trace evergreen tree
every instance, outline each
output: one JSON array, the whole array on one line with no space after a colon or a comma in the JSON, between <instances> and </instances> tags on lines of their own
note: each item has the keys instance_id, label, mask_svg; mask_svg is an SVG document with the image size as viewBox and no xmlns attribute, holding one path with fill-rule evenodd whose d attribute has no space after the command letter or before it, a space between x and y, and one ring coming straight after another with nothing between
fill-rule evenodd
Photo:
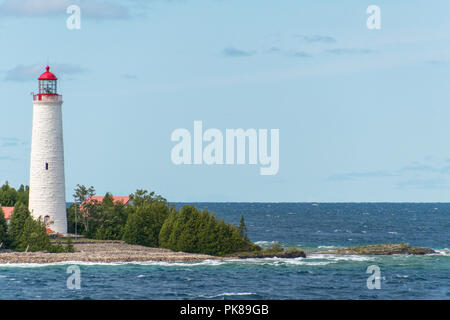
<instances>
[{"instance_id":1,"label":"evergreen tree","mask_svg":"<svg viewBox=\"0 0 450 320\"><path fill-rule=\"evenodd\" d=\"M0 189L0 206L10 207L14 206L19 202L25 205L26 206L28 206L29 189L28 185L27 187L21 185L17 191L15 188L9 186L8 182L6 182Z\"/></svg>"},{"instance_id":2,"label":"evergreen tree","mask_svg":"<svg viewBox=\"0 0 450 320\"><path fill-rule=\"evenodd\" d=\"M216 221L214 214L209 214L207 210L201 212L195 207L186 205L178 212L172 211L162 228L160 234L160 246L177 251L196 253L202 253L220 256L241 251L252 251L258 247L242 237L237 226L225 223L223 219Z\"/></svg>"},{"instance_id":3,"label":"evergreen tree","mask_svg":"<svg viewBox=\"0 0 450 320\"><path fill-rule=\"evenodd\" d=\"M177 211L174 207L170 210L170 212L167 218L163 224L160 231L159 236L159 243L161 247L168 248L170 244L169 243L169 239L173 229L173 226L177 217L178 212Z\"/></svg>"},{"instance_id":4,"label":"evergreen tree","mask_svg":"<svg viewBox=\"0 0 450 320\"><path fill-rule=\"evenodd\" d=\"M27 208L22 204L18 202L15 207L11 216L9 227L9 235L10 245L13 249L18 247L20 244L20 240L21 236L24 231L25 224L31 216Z\"/></svg>"},{"instance_id":5,"label":"evergreen tree","mask_svg":"<svg viewBox=\"0 0 450 320\"><path fill-rule=\"evenodd\" d=\"M0 249L4 249L8 247L9 245L9 237L7 227L7 223L5 219L3 210L2 210L0 206Z\"/></svg>"},{"instance_id":6,"label":"evergreen tree","mask_svg":"<svg viewBox=\"0 0 450 320\"><path fill-rule=\"evenodd\" d=\"M52 251L52 246L50 240L46 231L46 227L44 223L40 220L34 220L30 215L26 220L21 236L19 238L18 244L16 250L20 251L24 251L28 249L28 251L32 252L49 250Z\"/></svg>"},{"instance_id":7,"label":"evergreen tree","mask_svg":"<svg viewBox=\"0 0 450 320\"><path fill-rule=\"evenodd\" d=\"M123 240L131 244L136 244L154 247L159 247L159 236L161 229L169 214L169 208L167 203L164 199L160 198L153 199L147 198L147 200L142 201L143 199L139 197L138 201L134 202L130 213L129 213L127 222L124 229Z\"/></svg>"},{"instance_id":8,"label":"evergreen tree","mask_svg":"<svg viewBox=\"0 0 450 320\"><path fill-rule=\"evenodd\" d=\"M247 228L245 224L244 216L241 216L241 218L239 228L239 232L241 237L246 240L249 240L248 236L248 232Z\"/></svg>"},{"instance_id":9,"label":"evergreen tree","mask_svg":"<svg viewBox=\"0 0 450 320\"><path fill-rule=\"evenodd\" d=\"M65 250L66 252L71 253L75 252L75 248L74 247L72 238L68 238L67 241L66 247Z\"/></svg>"}]
</instances>

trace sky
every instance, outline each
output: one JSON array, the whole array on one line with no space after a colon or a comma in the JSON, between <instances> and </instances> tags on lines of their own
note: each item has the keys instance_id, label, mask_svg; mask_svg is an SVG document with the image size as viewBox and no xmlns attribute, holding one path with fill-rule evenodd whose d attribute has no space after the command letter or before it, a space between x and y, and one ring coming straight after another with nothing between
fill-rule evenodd
<instances>
[{"instance_id":1,"label":"sky","mask_svg":"<svg viewBox=\"0 0 450 320\"><path fill-rule=\"evenodd\" d=\"M140 188L154 191L171 201L302 202L450 202L450 38L449 1L401 0L284 1L264 0L0 0L0 36L2 47L0 65L0 180L15 186L28 183L31 139L32 103L30 93L37 91L37 79L48 63L59 79L58 89L64 100L63 112L67 198L69 202L76 184L93 185L99 194L127 195ZM227 129L279 129L279 172L275 175L260 175L260 165L175 165L171 159L171 150L177 143L170 140L173 130L184 128L193 133L194 121L202 121L204 129L215 128L225 133ZM66 8L73 3L81 8L81 29L68 30ZM366 27L368 5L377 5L381 10L381 30L371 30Z\"/></svg>"}]
</instances>

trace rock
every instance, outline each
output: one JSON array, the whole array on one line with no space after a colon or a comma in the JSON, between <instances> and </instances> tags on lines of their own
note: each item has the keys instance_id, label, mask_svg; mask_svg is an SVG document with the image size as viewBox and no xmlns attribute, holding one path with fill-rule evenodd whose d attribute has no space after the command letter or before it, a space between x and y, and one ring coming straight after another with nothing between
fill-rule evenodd
<instances>
[{"instance_id":1,"label":"rock","mask_svg":"<svg viewBox=\"0 0 450 320\"><path fill-rule=\"evenodd\" d=\"M418 255L432 254L436 252L432 249L419 247L411 247L406 243L402 243L400 244L384 244L370 245L350 247L341 249L325 251L320 251L316 253L329 254L356 255L391 255L395 254Z\"/></svg>"},{"instance_id":2,"label":"rock","mask_svg":"<svg viewBox=\"0 0 450 320\"><path fill-rule=\"evenodd\" d=\"M285 250L275 253L268 253L263 251L261 252L251 252L239 253L235 255L231 257L236 257L240 259L257 258L306 258L306 255L304 251L296 250Z\"/></svg>"}]
</instances>

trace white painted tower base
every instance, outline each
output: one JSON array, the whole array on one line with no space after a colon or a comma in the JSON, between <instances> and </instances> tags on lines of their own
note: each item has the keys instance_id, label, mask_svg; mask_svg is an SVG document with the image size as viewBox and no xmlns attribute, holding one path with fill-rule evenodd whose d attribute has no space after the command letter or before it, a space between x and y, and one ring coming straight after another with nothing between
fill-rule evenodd
<instances>
[{"instance_id":1,"label":"white painted tower base","mask_svg":"<svg viewBox=\"0 0 450 320\"><path fill-rule=\"evenodd\" d=\"M34 98L33 105L33 121L31 154L30 179L29 210L34 218L49 222L48 228L56 232L63 234L67 234L67 224L65 190L64 157L62 115L62 96L42 96L40 100Z\"/></svg>"}]
</instances>

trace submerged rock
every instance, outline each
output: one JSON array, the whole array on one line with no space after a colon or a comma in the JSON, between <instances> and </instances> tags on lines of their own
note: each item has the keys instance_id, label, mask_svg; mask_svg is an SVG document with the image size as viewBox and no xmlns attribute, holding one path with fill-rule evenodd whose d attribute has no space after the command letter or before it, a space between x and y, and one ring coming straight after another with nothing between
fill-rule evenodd
<instances>
[{"instance_id":1,"label":"submerged rock","mask_svg":"<svg viewBox=\"0 0 450 320\"><path fill-rule=\"evenodd\" d=\"M428 248L418 247L411 247L406 243L402 243L400 244L384 244L370 245L350 247L341 249L325 251L321 251L317 253L330 254L355 255L392 255L396 254L417 255L421 255L437 253L433 250Z\"/></svg>"},{"instance_id":2,"label":"submerged rock","mask_svg":"<svg viewBox=\"0 0 450 320\"><path fill-rule=\"evenodd\" d=\"M277 253L271 252L263 252L265 251L257 252L250 252L240 253L233 255L232 256L232 257L236 257L241 259L254 258L306 258L306 255L304 251L298 250L282 250L284 251L276 252Z\"/></svg>"}]
</instances>

